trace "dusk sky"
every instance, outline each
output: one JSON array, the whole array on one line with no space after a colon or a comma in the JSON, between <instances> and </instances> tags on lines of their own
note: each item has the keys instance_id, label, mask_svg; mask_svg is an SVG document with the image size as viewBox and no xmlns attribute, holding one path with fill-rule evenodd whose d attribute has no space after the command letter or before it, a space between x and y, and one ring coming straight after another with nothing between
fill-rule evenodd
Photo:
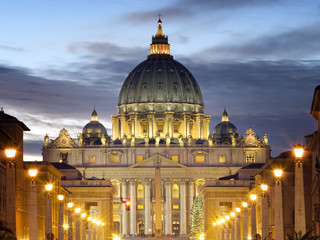
<instances>
[{"instance_id":1,"label":"dusk sky","mask_svg":"<svg viewBox=\"0 0 320 240\"><path fill-rule=\"evenodd\" d=\"M225 105L229 116L229 120L237 127L240 135L244 135L246 129L252 127L261 138L267 133L272 150L271 155L274 157L291 148L293 144L304 142L304 136L316 131L316 120L310 115L310 111L314 89L320 82L320 0L173 0L154 1L146 0L132 1L116 0L112 1L102 0L11 0L2 2L0 12L0 105L6 113L15 116L32 130L24 135L25 160L42 160L41 151L44 135L48 134L51 139L55 139L62 128L67 128L72 138L76 138L90 118L94 105L98 113L100 122L106 127L110 137L111 133L111 115L117 113L117 100L120 89L129 72L147 57L152 36L156 33L158 16L161 12L163 31L168 36L171 47L171 55L191 71L198 82L203 94L206 114L211 115L211 132L220 121Z\"/></svg>"}]
</instances>

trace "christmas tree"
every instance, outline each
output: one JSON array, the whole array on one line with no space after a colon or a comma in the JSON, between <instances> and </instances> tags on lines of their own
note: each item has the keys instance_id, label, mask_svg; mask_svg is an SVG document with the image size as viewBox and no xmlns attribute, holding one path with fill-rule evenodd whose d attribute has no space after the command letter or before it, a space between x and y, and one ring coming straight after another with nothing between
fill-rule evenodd
<instances>
[{"instance_id":1,"label":"christmas tree","mask_svg":"<svg viewBox=\"0 0 320 240\"><path fill-rule=\"evenodd\" d=\"M200 235L204 233L204 213L202 200L200 196L196 196L193 202L193 204L191 212L191 218L190 235L190 239L199 239Z\"/></svg>"}]
</instances>

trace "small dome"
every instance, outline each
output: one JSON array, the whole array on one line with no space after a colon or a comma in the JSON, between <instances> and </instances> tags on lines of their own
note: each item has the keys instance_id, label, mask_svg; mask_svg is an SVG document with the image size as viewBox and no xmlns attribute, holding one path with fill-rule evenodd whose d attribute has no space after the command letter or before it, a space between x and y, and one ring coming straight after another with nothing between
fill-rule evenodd
<instances>
[{"instance_id":1,"label":"small dome","mask_svg":"<svg viewBox=\"0 0 320 240\"><path fill-rule=\"evenodd\" d=\"M98 120L98 115L95 109L93 110L91 117L91 121L87 124L85 126L82 131L82 135L84 140L84 143L87 145L101 145L101 138L103 137L107 138L107 133L106 129Z\"/></svg>"},{"instance_id":2,"label":"small dome","mask_svg":"<svg viewBox=\"0 0 320 240\"><path fill-rule=\"evenodd\" d=\"M222 115L222 121L218 124L216 126L213 131L213 140L218 144L232 144L232 138L237 139L239 135L238 132L237 128L230 122L229 121L227 113L225 109Z\"/></svg>"}]
</instances>

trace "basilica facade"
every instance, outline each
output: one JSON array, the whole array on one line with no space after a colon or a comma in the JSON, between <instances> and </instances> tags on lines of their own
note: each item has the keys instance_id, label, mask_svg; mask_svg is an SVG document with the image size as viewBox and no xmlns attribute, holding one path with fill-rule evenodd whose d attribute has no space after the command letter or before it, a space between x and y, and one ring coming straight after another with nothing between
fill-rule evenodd
<instances>
[{"instance_id":1,"label":"basilica facade","mask_svg":"<svg viewBox=\"0 0 320 240\"><path fill-rule=\"evenodd\" d=\"M109 179L116 190L113 207L114 230L124 237L140 235L150 235L154 233L155 193L154 182L156 163L160 165L162 184L161 194L162 200L162 216L163 234L187 236L190 223L191 210L194 198L207 182L235 174L241 168L253 163L264 163L269 159L270 151L267 135L260 139L251 127L241 137L236 127L230 121L226 109L222 112L221 120L211 133L209 126L211 116L204 113L204 104L202 95L199 85L189 70L170 55L170 47L167 36L163 33L161 20L159 18L157 32L153 37L150 46L150 54L145 61L137 65L129 74L124 82L119 94L117 110L117 114L112 116L112 133L107 133L106 128L99 122L97 110L92 111L91 120L75 138L71 137L66 129L62 129L57 137L51 140L46 134L43 149L43 160L50 162L65 162L79 170L83 179ZM132 202L129 212L121 201L128 199ZM96 205L89 202L86 209Z\"/></svg>"}]
</instances>

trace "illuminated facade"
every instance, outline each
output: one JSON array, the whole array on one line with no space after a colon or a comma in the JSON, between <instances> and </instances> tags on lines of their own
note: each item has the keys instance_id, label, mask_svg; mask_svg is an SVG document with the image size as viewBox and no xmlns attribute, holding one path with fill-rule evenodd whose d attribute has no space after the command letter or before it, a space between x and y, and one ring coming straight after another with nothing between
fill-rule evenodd
<instances>
[{"instance_id":1,"label":"illuminated facade","mask_svg":"<svg viewBox=\"0 0 320 240\"><path fill-rule=\"evenodd\" d=\"M162 23L159 18L157 34L153 36L149 57L130 72L121 89L118 100L118 113L112 116L112 132L109 137L104 126L99 122L96 110L93 111L90 121L76 139L72 138L66 129L62 129L58 137L50 141L49 136L45 135L45 143L43 149L43 157L45 161L54 162L66 162L79 170L82 174L84 179L94 178L103 179L110 179L116 191L113 208L114 230L124 236L148 235L154 233L154 209L155 191L154 187L155 167L155 161L160 164L162 182L162 209L163 229L164 235L173 235L188 236L190 214L194 196L199 193L205 183L237 172L240 168L252 163L265 163L269 158L270 150L267 135L261 140L250 127L245 133L244 137L240 137L237 129L229 120L226 110L222 113L222 119L211 134L209 127L210 115L205 114L202 94L199 85L189 70L170 56L170 47L167 36L162 32ZM131 199L131 207L129 212L120 200Z\"/></svg>"}]
</instances>

